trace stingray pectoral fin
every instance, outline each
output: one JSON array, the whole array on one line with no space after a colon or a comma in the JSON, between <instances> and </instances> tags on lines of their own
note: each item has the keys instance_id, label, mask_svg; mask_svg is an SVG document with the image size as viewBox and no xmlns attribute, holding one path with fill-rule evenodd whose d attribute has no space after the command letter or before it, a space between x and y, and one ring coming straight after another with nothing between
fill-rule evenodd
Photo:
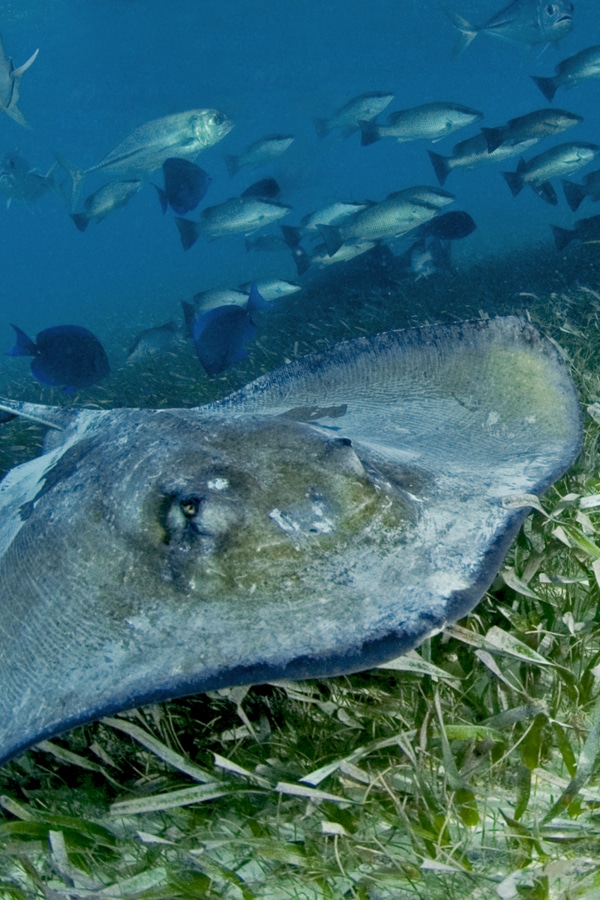
<instances>
[{"instance_id":1,"label":"stingray pectoral fin","mask_svg":"<svg viewBox=\"0 0 600 900\"><path fill-rule=\"evenodd\" d=\"M72 416L71 412L62 408L11 400L10 399L0 398L0 410L7 413L35 422L49 428L63 431L67 422Z\"/></svg>"}]
</instances>

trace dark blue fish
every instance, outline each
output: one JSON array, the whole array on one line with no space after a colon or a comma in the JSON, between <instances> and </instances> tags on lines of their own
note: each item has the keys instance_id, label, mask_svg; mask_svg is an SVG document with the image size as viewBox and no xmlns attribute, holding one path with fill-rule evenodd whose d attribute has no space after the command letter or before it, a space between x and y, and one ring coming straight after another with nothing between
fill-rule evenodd
<instances>
[{"instance_id":1,"label":"dark blue fish","mask_svg":"<svg viewBox=\"0 0 600 900\"><path fill-rule=\"evenodd\" d=\"M420 226L416 231L417 236L421 238L436 238L444 241L461 239L472 233L476 228L476 224L470 215L466 212L458 210L444 213Z\"/></svg>"},{"instance_id":2,"label":"dark blue fish","mask_svg":"<svg viewBox=\"0 0 600 900\"><path fill-rule=\"evenodd\" d=\"M34 342L22 330L13 324L17 337L15 345L6 352L9 356L34 356L31 366L32 375L41 383L52 386L62 386L68 392L93 385L109 374L110 368L105 351L98 339L88 330L80 326L70 325L57 326L46 329L38 334Z\"/></svg>"},{"instance_id":3,"label":"dark blue fish","mask_svg":"<svg viewBox=\"0 0 600 900\"><path fill-rule=\"evenodd\" d=\"M271 177L266 177L250 185L247 189L242 192L241 196L244 197L256 196L262 198L272 199L278 196L281 192L281 188L275 179Z\"/></svg>"},{"instance_id":4,"label":"dark blue fish","mask_svg":"<svg viewBox=\"0 0 600 900\"><path fill-rule=\"evenodd\" d=\"M234 363L247 357L247 345L256 332L257 327L252 318L252 313L268 306L266 302L260 295L254 283L251 287L247 303L244 307L233 304L224 305L208 310L197 317L193 326L192 336L198 357L209 376L213 376L224 370Z\"/></svg>"},{"instance_id":5,"label":"dark blue fish","mask_svg":"<svg viewBox=\"0 0 600 900\"><path fill-rule=\"evenodd\" d=\"M164 213L169 205L179 216L195 209L206 194L211 180L209 175L193 162L182 158L172 157L165 160L163 164L164 190L155 185L157 190L162 209Z\"/></svg>"},{"instance_id":6,"label":"dark blue fish","mask_svg":"<svg viewBox=\"0 0 600 900\"><path fill-rule=\"evenodd\" d=\"M452 10L446 9L447 14L460 33L454 52L455 56L464 51L478 34L482 33L530 46L538 44L547 44L558 41L573 29L573 3L569 0L514 0L481 25L474 25Z\"/></svg>"}]
</instances>

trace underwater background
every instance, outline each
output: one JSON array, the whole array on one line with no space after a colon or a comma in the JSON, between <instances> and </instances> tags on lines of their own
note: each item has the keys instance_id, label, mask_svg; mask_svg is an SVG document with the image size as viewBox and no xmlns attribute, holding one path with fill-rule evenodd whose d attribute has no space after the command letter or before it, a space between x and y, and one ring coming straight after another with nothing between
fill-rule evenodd
<instances>
[{"instance_id":1,"label":"underwater background","mask_svg":"<svg viewBox=\"0 0 600 900\"><path fill-rule=\"evenodd\" d=\"M594 0L575 2L573 29L557 46L527 46L480 34L460 57L452 58L458 32L440 4L411 0L373 3L305 0L298 4L210 0L54 2L0 3L0 26L6 51L18 67L39 47L39 56L21 79L19 106L31 127L27 130L5 115L0 119L0 156L16 151L39 173L47 173L58 153L83 168L91 167L142 123L188 109L210 107L225 113L235 124L229 135L196 158L212 181L197 211L237 195L259 178L274 177L281 188L280 201L293 207L280 224L297 224L304 215L332 201L382 200L389 193L420 184L438 186L427 149L449 156L455 143L535 109L558 106L584 117L582 123L529 149L526 159L563 141L600 141L599 80L589 80L547 102L529 76L551 75L557 62L600 40L600 20ZM13 341L12 322L31 336L55 324L77 324L93 330L105 346L113 373L100 384L71 396L33 381L27 360L0 356L0 384L3 395L55 403L134 405L203 402L290 358L344 337L422 322L525 308L528 295L584 279L596 271L597 246L573 244L558 254L549 224L570 228L576 219L595 212L589 199L577 214L570 211L557 180L558 205L551 207L526 187L514 198L499 172L516 169L517 155L501 164L451 172L444 186L457 197L449 209L467 210L478 227L468 238L453 242L453 270L415 279L397 262L412 236L382 247L353 261L298 275L291 251L247 252L243 235L226 236L209 243L202 237L184 253L171 210L163 215L154 188L147 184L127 205L80 233L69 217L65 202L50 191L33 203L15 200L0 210L2 289L0 343L7 351ZM249 347L250 357L215 378L208 378L187 340L173 351L126 364L127 353L141 330L170 321L182 325L181 303L201 291L270 277L297 282L302 290L275 302L258 318L259 334ZM401 143L386 139L361 147L359 131L342 140L338 129L319 140L313 118L330 116L354 96L377 90L395 94L385 113L435 101L451 101L482 111L484 119L435 143L423 140ZM229 174L223 155L240 153L253 142L273 132L295 136L286 153L264 165ZM481 23L497 12L501 5L465 1L454 6L467 20ZM84 180L78 202L109 178L93 174ZM278 223L256 234L280 234ZM571 176L578 181L594 164ZM162 184L160 169L151 179Z\"/></svg>"}]
</instances>

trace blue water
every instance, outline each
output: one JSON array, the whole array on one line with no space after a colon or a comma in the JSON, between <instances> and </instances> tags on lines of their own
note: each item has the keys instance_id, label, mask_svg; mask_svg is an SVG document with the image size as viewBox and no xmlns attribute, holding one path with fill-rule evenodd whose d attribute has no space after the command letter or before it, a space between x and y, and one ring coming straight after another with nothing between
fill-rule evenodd
<instances>
[{"instance_id":1,"label":"blue water","mask_svg":"<svg viewBox=\"0 0 600 900\"><path fill-rule=\"evenodd\" d=\"M19 66L39 47L39 57L23 79L19 105L32 127L27 131L5 116L0 117L0 156L14 148L43 173L59 152L83 167L92 166L142 122L200 106L223 110L236 125L225 139L196 160L213 178L203 205L212 205L239 193L255 179L275 176L293 210L283 221L294 225L304 214L332 200L382 199L387 193L418 183L437 185L426 148L449 154L455 143L477 132L477 126L454 134L433 146L422 141L400 145L388 139L363 148L358 137L317 139L312 117L329 115L355 95L380 89L395 92L389 111L437 100L458 102L484 111L486 125L499 125L511 118L548 105L528 75L551 75L557 61L600 41L600 18L596 0L575 0L575 27L559 47L529 49L481 35L458 60L450 58L457 34L438 3L408 1L302 0L294 4L263 0L92 0L38 1L25 4L0 3L0 26L7 51ZM32 210L17 201L2 209L0 349L12 343L11 320L33 334L49 326L66 322L90 327L106 344L114 369L122 363L123 347L114 345L115 334L122 332L124 346L136 330L180 316L179 303L199 290L273 276L297 280L290 254L245 253L243 235L208 243L202 239L185 254L170 213L162 216L154 189L147 185L126 207L80 234L57 198L47 195ZM456 251L456 265L465 266L524 247L553 249L550 222L569 227L575 218L598 212L588 200L575 217L559 191L559 207L550 207L527 189L513 199L498 169L515 169L516 158L503 165L452 173L444 186L458 197L453 207L468 210L479 227ZM554 104L584 116L584 124L534 147L527 157L564 140L600 141L600 80L557 92ZM295 134L291 148L272 164L229 177L222 154L241 152L249 143L271 132ZM469 19L482 22L502 4L456 0L454 7ZM2 359L2 373L19 372L27 371L27 362ZM332 274L332 303L336 281L345 278L342 266Z\"/></svg>"}]
</instances>

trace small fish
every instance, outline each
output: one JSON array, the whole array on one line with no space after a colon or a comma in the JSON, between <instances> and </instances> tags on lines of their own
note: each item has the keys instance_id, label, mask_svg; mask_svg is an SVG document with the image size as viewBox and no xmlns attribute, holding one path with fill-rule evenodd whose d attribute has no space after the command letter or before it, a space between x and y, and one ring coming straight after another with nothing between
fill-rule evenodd
<instances>
[{"instance_id":1,"label":"small fish","mask_svg":"<svg viewBox=\"0 0 600 900\"><path fill-rule=\"evenodd\" d=\"M399 143L421 139L433 141L439 140L456 131L469 125L483 117L483 113L462 105L442 102L433 102L411 108L392 112L388 117L387 125L373 121L361 123L361 145L368 145L382 138L389 137L394 139Z\"/></svg>"},{"instance_id":2,"label":"small fish","mask_svg":"<svg viewBox=\"0 0 600 900\"><path fill-rule=\"evenodd\" d=\"M110 368L106 354L99 340L87 329L79 326L69 325L55 326L41 331L33 342L18 326L12 325L17 337L15 345L6 352L10 356L32 356L31 370L34 377L42 384L61 387L68 393L78 389L88 387L98 382L109 374Z\"/></svg>"},{"instance_id":3,"label":"small fish","mask_svg":"<svg viewBox=\"0 0 600 900\"><path fill-rule=\"evenodd\" d=\"M394 94L383 92L374 92L360 95L350 100L329 118L315 118L314 121L318 137L323 139L331 131L336 128L340 129L344 138L359 130L362 123L367 122L377 117L389 104L394 98Z\"/></svg>"},{"instance_id":4,"label":"small fish","mask_svg":"<svg viewBox=\"0 0 600 900\"><path fill-rule=\"evenodd\" d=\"M206 194L211 180L209 175L202 169L190 160L177 157L169 157L162 164L164 183L164 190L155 185L163 213L167 210L169 204L177 215L182 215L195 209Z\"/></svg>"},{"instance_id":5,"label":"small fish","mask_svg":"<svg viewBox=\"0 0 600 900\"><path fill-rule=\"evenodd\" d=\"M197 355L209 376L216 375L234 363L247 357L247 345L257 331L257 327L251 315L265 307L265 302L253 284L245 308L237 305L227 305L214 308L200 314L194 322L192 336Z\"/></svg>"},{"instance_id":6,"label":"small fish","mask_svg":"<svg viewBox=\"0 0 600 900\"><path fill-rule=\"evenodd\" d=\"M268 303L291 295L301 290L301 285L280 278L272 277L273 278L257 280L254 284L256 289L263 300ZM253 283L249 282L240 285L240 290L245 291L247 295L251 291Z\"/></svg>"},{"instance_id":7,"label":"small fish","mask_svg":"<svg viewBox=\"0 0 600 900\"><path fill-rule=\"evenodd\" d=\"M99 222L107 216L113 210L124 207L129 201L142 187L143 182L138 180L109 182L96 191L88 196L84 202L84 212L69 214L79 231L84 232L91 220Z\"/></svg>"},{"instance_id":8,"label":"small fish","mask_svg":"<svg viewBox=\"0 0 600 900\"><path fill-rule=\"evenodd\" d=\"M226 305L232 305L245 306L248 299L248 290L245 291L240 288L214 288L198 292L193 297L193 308L196 313Z\"/></svg>"},{"instance_id":9,"label":"small fish","mask_svg":"<svg viewBox=\"0 0 600 900\"><path fill-rule=\"evenodd\" d=\"M600 215L590 217L579 220L575 223L573 230L551 225L557 251L562 251L573 239L582 242L588 242L600 243Z\"/></svg>"},{"instance_id":10,"label":"small fish","mask_svg":"<svg viewBox=\"0 0 600 900\"><path fill-rule=\"evenodd\" d=\"M319 225L318 228L330 256L334 255L344 243L358 241L378 241L400 237L437 215L440 207L434 204L415 199L412 188L389 194L384 200L369 206L365 209L347 218L338 226ZM437 191L439 195L445 194L448 202L455 198L446 192Z\"/></svg>"},{"instance_id":11,"label":"small fish","mask_svg":"<svg viewBox=\"0 0 600 900\"><path fill-rule=\"evenodd\" d=\"M558 63L555 68L555 75L550 77L530 76L542 92L548 101L552 101L556 91L561 86L569 89L585 81L600 78L600 45L595 45L583 50L572 56Z\"/></svg>"},{"instance_id":12,"label":"small fish","mask_svg":"<svg viewBox=\"0 0 600 900\"><path fill-rule=\"evenodd\" d=\"M239 234L247 235L278 220L289 212L291 207L272 201L253 196L232 198L218 205L204 208L199 222L177 217L175 222L180 234L181 242L184 250L190 249L201 234L208 240L214 240L223 236Z\"/></svg>"},{"instance_id":13,"label":"small fish","mask_svg":"<svg viewBox=\"0 0 600 900\"><path fill-rule=\"evenodd\" d=\"M572 211L576 211L582 202L586 197L593 201L600 201L600 170L594 170L586 175L581 184L564 179L562 184L566 200Z\"/></svg>"},{"instance_id":14,"label":"small fish","mask_svg":"<svg viewBox=\"0 0 600 900\"><path fill-rule=\"evenodd\" d=\"M444 156L429 150L428 153L440 185L444 184L450 172L457 168L470 169L503 161L508 158L519 155L537 142L539 138L531 138L518 144L502 144L490 153L485 135L481 133L456 144L450 156Z\"/></svg>"},{"instance_id":15,"label":"small fish","mask_svg":"<svg viewBox=\"0 0 600 900\"><path fill-rule=\"evenodd\" d=\"M222 113L213 109L194 109L147 122L136 129L95 165L87 169L81 169L62 156L57 157L60 163L70 175L73 183L73 194L75 194L82 179L90 173L108 171L131 178L146 179L170 157L193 159L203 150L223 139L233 127L233 123Z\"/></svg>"},{"instance_id":16,"label":"small fish","mask_svg":"<svg viewBox=\"0 0 600 900\"><path fill-rule=\"evenodd\" d=\"M416 232L417 237L421 239L429 238L433 238L444 241L450 241L464 238L471 234L476 228L476 224L470 215L466 212L457 210L444 213L426 223L418 228Z\"/></svg>"},{"instance_id":17,"label":"small fish","mask_svg":"<svg viewBox=\"0 0 600 900\"><path fill-rule=\"evenodd\" d=\"M569 174L590 163L600 153L600 145L584 142L571 142L558 145L533 158L527 162L521 159L515 172L503 172L502 174L514 197L518 194L524 185L528 184L542 199L553 205L557 204L556 192L548 179Z\"/></svg>"},{"instance_id":18,"label":"small fish","mask_svg":"<svg viewBox=\"0 0 600 900\"><path fill-rule=\"evenodd\" d=\"M325 244L319 245L310 255L300 246L293 248L293 255L299 276L303 274L310 268L325 268L336 264L348 262L378 246L376 241L356 240L342 244L331 256Z\"/></svg>"},{"instance_id":19,"label":"small fish","mask_svg":"<svg viewBox=\"0 0 600 900\"><path fill-rule=\"evenodd\" d=\"M505 125L493 128L485 127L481 128L481 132L485 136L489 154L502 145L515 146L533 138L540 140L548 136L559 134L567 129L583 122L583 117L561 109L541 109L509 120Z\"/></svg>"},{"instance_id":20,"label":"small fish","mask_svg":"<svg viewBox=\"0 0 600 900\"><path fill-rule=\"evenodd\" d=\"M573 27L573 3L568 0L514 0L482 25L474 25L452 10L446 8L447 14L460 33L454 52L455 57L464 51L478 34L486 34L529 46L553 43L558 41L569 33Z\"/></svg>"},{"instance_id":21,"label":"small fish","mask_svg":"<svg viewBox=\"0 0 600 900\"><path fill-rule=\"evenodd\" d=\"M169 322L143 330L136 338L128 352L126 362L139 362L146 359L175 349L180 340L180 334L177 326L173 321Z\"/></svg>"},{"instance_id":22,"label":"small fish","mask_svg":"<svg viewBox=\"0 0 600 900\"><path fill-rule=\"evenodd\" d=\"M336 201L302 217L300 226L292 226L284 225L280 226L286 243L291 248L295 248L305 236L319 237L318 225L338 225L346 218L366 208L370 203L353 203Z\"/></svg>"},{"instance_id":23,"label":"small fish","mask_svg":"<svg viewBox=\"0 0 600 900\"><path fill-rule=\"evenodd\" d=\"M256 167L271 161L285 152L295 139L293 135L271 134L260 139L248 146L241 155L225 155L225 160L229 173L232 177L243 167Z\"/></svg>"},{"instance_id":24,"label":"small fish","mask_svg":"<svg viewBox=\"0 0 600 900\"><path fill-rule=\"evenodd\" d=\"M30 127L18 107L20 84L23 75L30 67L37 57L39 50L35 51L27 61L19 67L15 69L12 59L7 55L0 35L0 112L4 112L19 124L25 127Z\"/></svg>"},{"instance_id":25,"label":"small fish","mask_svg":"<svg viewBox=\"0 0 600 900\"><path fill-rule=\"evenodd\" d=\"M281 193L281 188L275 179L271 177L266 177L250 185L247 189L242 192L241 197L259 197L265 199L273 199Z\"/></svg>"},{"instance_id":26,"label":"small fish","mask_svg":"<svg viewBox=\"0 0 600 900\"><path fill-rule=\"evenodd\" d=\"M17 151L6 153L0 164L0 193L7 197L7 209L13 200L20 200L29 206L34 203L50 189L60 193L53 176L55 165L52 166L46 175L39 174Z\"/></svg>"},{"instance_id":27,"label":"small fish","mask_svg":"<svg viewBox=\"0 0 600 900\"><path fill-rule=\"evenodd\" d=\"M399 262L408 276L414 276L415 281L426 278L443 271L448 272L452 270L450 247L448 242L435 238L431 240L419 239L399 258Z\"/></svg>"}]
</instances>

